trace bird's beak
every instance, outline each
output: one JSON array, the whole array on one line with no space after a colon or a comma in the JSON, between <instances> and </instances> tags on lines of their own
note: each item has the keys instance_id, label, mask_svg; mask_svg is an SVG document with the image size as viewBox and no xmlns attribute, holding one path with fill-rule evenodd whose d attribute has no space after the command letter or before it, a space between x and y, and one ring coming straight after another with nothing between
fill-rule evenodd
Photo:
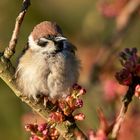
<instances>
[{"instance_id":1,"label":"bird's beak","mask_svg":"<svg viewBox=\"0 0 140 140\"><path fill-rule=\"evenodd\" d=\"M55 37L55 41L57 42L67 40L67 38L60 36L59 37Z\"/></svg>"}]
</instances>

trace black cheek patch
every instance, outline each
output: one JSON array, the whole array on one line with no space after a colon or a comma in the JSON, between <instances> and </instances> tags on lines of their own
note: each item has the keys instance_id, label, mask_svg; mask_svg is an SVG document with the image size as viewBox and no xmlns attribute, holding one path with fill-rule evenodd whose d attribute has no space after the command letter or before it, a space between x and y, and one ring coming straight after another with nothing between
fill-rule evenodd
<instances>
[{"instance_id":1,"label":"black cheek patch","mask_svg":"<svg viewBox=\"0 0 140 140\"><path fill-rule=\"evenodd\" d=\"M39 45L41 47L45 47L46 46L48 42L46 41L39 40L37 43L37 45Z\"/></svg>"}]
</instances>

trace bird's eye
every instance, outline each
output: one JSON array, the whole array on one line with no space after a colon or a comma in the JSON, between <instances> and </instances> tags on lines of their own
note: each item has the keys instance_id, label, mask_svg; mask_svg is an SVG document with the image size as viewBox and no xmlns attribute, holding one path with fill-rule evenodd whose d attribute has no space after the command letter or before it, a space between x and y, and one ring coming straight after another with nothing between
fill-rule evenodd
<instances>
[{"instance_id":1,"label":"bird's eye","mask_svg":"<svg viewBox=\"0 0 140 140\"><path fill-rule=\"evenodd\" d=\"M55 37L54 35L48 35L47 38L48 40L52 40L53 41Z\"/></svg>"},{"instance_id":2,"label":"bird's eye","mask_svg":"<svg viewBox=\"0 0 140 140\"><path fill-rule=\"evenodd\" d=\"M43 39L39 39L37 43L37 45L39 45L41 47L45 47L47 45L48 41Z\"/></svg>"}]
</instances>

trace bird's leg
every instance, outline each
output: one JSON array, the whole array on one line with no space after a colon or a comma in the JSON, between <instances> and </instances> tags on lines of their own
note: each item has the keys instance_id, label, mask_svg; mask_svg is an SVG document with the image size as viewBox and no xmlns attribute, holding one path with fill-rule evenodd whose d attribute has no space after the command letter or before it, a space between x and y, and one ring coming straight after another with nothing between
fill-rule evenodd
<instances>
[{"instance_id":1,"label":"bird's leg","mask_svg":"<svg viewBox=\"0 0 140 140\"><path fill-rule=\"evenodd\" d=\"M35 94L37 95L33 96L33 98L35 102L35 104L36 104L40 103L43 99L44 95L42 94Z\"/></svg>"},{"instance_id":2,"label":"bird's leg","mask_svg":"<svg viewBox=\"0 0 140 140\"><path fill-rule=\"evenodd\" d=\"M49 97L45 96L43 98L43 104L46 109L47 106L48 98Z\"/></svg>"}]
</instances>

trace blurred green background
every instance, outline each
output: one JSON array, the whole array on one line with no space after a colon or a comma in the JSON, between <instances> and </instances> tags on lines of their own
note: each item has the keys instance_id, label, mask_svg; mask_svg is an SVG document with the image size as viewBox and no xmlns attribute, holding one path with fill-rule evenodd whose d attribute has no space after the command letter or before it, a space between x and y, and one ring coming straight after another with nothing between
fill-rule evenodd
<instances>
[{"instance_id":1,"label":"blurred green background","mask_svg":"<svg viewBox=\"0 0 140 140\"><path fill-rule=\"evenodd\" d=\"M99 107L102 107L107 116L111 118L113 115L116 102L110 104L110 102L104 101L102 85L101 82L99 85L97 82L93 84L90 80L92 75L92 67L94 63L94 59L98 53L98 50L102 48L103 44L109 40L115 31L115 22L114 18L108 19L102 16L97 7L97 2L100 0L35 0L30 2L32 3L29 9L22 25L20 35L17 46L16 54L13 56L12 61L15 66L17 58L27 41L27 37L32 30L34 26L40 22L45 20L56 21L62 28L64 33L78 48L78 55L82 62L82 67L80 79L79 83L85 87L88 93L84 97L84 107L80 110L86 114L86 118L83 122L79 124L82 129L86 130L89 128L98 128L98 122L96 109ZM4 139L7 140L9 139L14 140L24 140L28 139L24 129L22 120L24 115L31 110L14 95L7 85L0 80L0 140ZM0 15L0 50L4 50L4 49L8 44L14 27L15 21L21 6L22 0L4 0L0 0L0 7L1 10ZM119 44L120 48L131 47L135 47L139 48L140 40L140 19L138 14L133 18L133 22L129 26L125 32L123 39ZM113 65L113 69L108 68L109 70L109 77L114 80L113 74L115 73L115 70L119 65L116 57L114 61L117 65ZM102 80L102 77L99 79ZM120 99L117 104L119 103Z\"/></svg>"}]
</instances>

